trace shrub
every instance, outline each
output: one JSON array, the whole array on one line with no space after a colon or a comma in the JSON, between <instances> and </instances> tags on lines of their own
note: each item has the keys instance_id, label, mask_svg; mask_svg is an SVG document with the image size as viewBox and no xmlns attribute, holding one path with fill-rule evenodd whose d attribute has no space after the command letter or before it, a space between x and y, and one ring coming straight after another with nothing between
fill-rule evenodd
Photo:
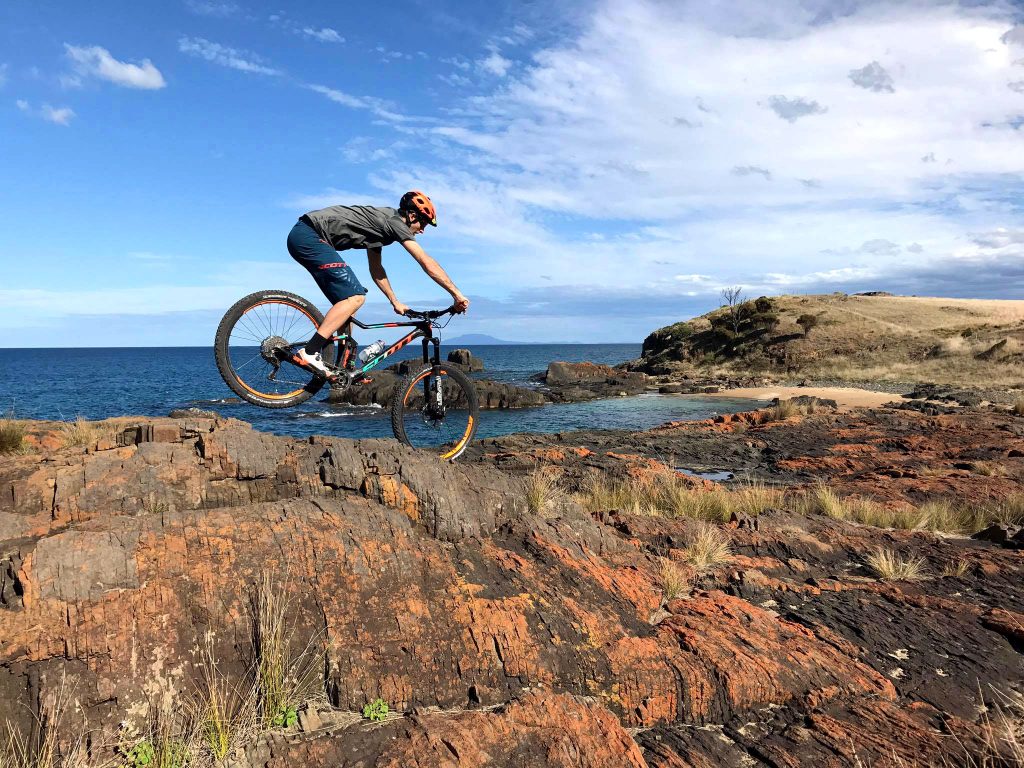
<instances>
[{"instance_id":1,"label":"shrub","mask_svg":"<svg viewBox=\"0 0 1024 768\"><path fill-rule=\"evenodd\" d=\"M13 418L13 411L4 417L0 417L0 454L17 452L21 450L23 445L23 441L26 431L24 424L18 421Z\"/></svg>"},{"instance_id":2,"label":"shrub","mask_svg":"<svg viewBox=\"0 0 1024 768\"><path fill-rule=\"evenodd\" d=\"M754 306L757 313L771 313L775 311L776 307L775 301L769 297L761 296L754 301Z\"/></svg>"},{"instance_id":3,"label":"shrub","mask_svg":"<svg viewBox=\"0 0 1024 768\"><path fill-rule=\"evenodd\" d=\"M886 549L878 549L866 558L867 563L880 579L887 581L917 581L926 578L925 560L921 558L904 558L894 551Z\"/></svg>"},{"instance_id":4,"label":"shrub","mask_svg":"<svg viewBox=\"0 0 1024 768\"><path fill-rule=\"evenodd\" d=\"M701 525L691 537L683 555L685 561L696 571L700 572L712 569L729 561L732 557L732 551L730 541L720 528L710 524L705 523Z\"/></svg>"},{"instance_id":5,"label":"shrub","mask_svg":"<svg viewBox=\"0 0 1024 768\"><path fill-rule=\"evenodd\" d=\"M817 315L809 314L802 314L797 318L796 323L802 328L804 336L807 336L811 330L819 324L819 318Z\"/></svg>"},{"instance_id":6,"label":"shrub","mask_svg":"<svg viewBox=\"0 0 1024 768\"><path fill-rule=\"evenodd\" d=\"M1016 400L1011 409L1012 413L1018 416L1024 416L1024 398Z\"/></svg>"}]
</instances>

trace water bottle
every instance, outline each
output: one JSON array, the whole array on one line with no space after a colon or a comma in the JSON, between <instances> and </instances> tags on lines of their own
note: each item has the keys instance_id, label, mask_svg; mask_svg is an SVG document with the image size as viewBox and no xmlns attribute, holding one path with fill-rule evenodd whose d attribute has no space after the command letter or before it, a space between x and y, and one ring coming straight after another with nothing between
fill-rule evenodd
<instances>
[{"instance_id":1,"label":"water bottle","mask_svg":"<svg viewBox=\"0 0 1024 768\"><path fill-rule=\"evenodd\" d=\"M372 359L385 349L385 341L378 339L377 341L360 351L358 355L358 360L364 364Z\"/></svg>"}]
</instances>

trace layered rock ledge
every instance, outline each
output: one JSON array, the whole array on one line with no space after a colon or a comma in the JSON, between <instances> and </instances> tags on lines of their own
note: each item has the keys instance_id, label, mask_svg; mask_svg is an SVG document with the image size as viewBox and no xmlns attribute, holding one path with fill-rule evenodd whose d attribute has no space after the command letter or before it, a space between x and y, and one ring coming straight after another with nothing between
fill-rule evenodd
<instances>
[{"instance_id":1,"label":"layered rock ledge","mask_svg":"<svg viewBox=\"0 0 1024 768\"><path fill-rule=\"evenodd\" d=\"M662 571L667 560L685 568L684 550L702 522L609 509L590 516L570 499L530 512L526 472L544 462L572 473L665 471L663 449L672 445L680 467L691 458L740 459L756 470L805 481L818 472L851 488L872 486L907 496L931 478L887 475L881 469L932 457L1010 456L1020 449L1023 420L969 423L950 417L888 411L770 421L754 413L640 433L625 441L615 433L484 441L474 463L448 465L389 440L295 439L261 434L242 422L213 418L109 420L86 446L61 448L55 425L33 424L26 454L0 457L0 717L27 731L58 686L73 692L65 736L138 718L200 684L202 649L211 642L223 668L243 676L252 643L247 617L252 585L268 578L278 584L298 640L317 647L319 687L335 711L355 712L379 696L401 715L384 723L272 736L246 751L243 765L432 766L937 765L984 751L983 698L1020 694L1024 677L1024 566L1021 553L970 539L874 528L780 510L761 512L756 525L727 529L734 555L726 564L692 576L692 589L666 600ZM864 566L866 554L881 546L924 561L934 578L914 583L879 582ZM962 480L950 466L951 491L1012 481L1010 477ZM938 577L950 562L965 563L954 576Z\"/></svg>"}]
</instances>

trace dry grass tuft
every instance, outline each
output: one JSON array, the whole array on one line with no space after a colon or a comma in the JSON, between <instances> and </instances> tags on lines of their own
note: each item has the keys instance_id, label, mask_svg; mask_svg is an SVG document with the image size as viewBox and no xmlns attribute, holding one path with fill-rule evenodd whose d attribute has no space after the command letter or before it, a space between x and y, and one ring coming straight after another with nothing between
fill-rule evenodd
<instances>
[{"instance_id":1,"label":"dry grass tuft","mask_svg":"<svg viewBox=\"0 0 1024 768\"><path fill-rule=\"evenodd\" d=\"M967 575L970 569L970 562L964 558L959 558L945 564L941 573L942 577L962 578Z\"/></svg>"},{"instance_id":2,"label":"dry grass tuft","mask_svg":"<svg viewBox=\"0 0 1024 768\"><path fill-rule=\"evenodd\" d=\"M718 485L710 489L693 487L689 480L668 472L660 476L641 480L611 481L593 475L577 500L590 511L604 511L618 509L637 514L694 519L715 522L727 522L733 514L755 516L765 509L781 507L785 501L785 492L758 481L741 482L733 491Z\"/></svg>"},{"instance_id":3,"label":"dry grass tuft","mask_svg":"<svg viewBox=\"0 0 1024 768\"><path fill-rule=\"evenodd\" d=\"M551 509L564 495L559 485L556 473L551 467L538 467L527 477L526 500L529 511L534 514L543 515Z\"/></svg>"},{"instance_id":4,"label":"dry grass tuft","mask_svg":"<svg viewBox=\"0 0 1024 768\"><path fill-rule=\"evenodd\" d=\"M781 400L770 409L771 417L773 421L783 420L792 416L802 413L801 408L791 400Z\"/></svg>"},{"instance_id":5,"label":"dry grass tuft","mask_svg":"<svg viewBox=\"0 0 1024 768\"><path fill-rule=\"evenodd\" d=\"M689 593L692 584L690 576L673 561L667 558L662 558L659 573L665 600L672 600Z\"/></svg>"},{"instance_id":6,"label":"dry grass tuft","mask_svg":"<svg viewBox=\"0 0 1024 768\"><path fill-rule=\"evenodd\" d=\"M21 451L23 446L23 440L26 433L25 425L21 422L14 419L12 411L6 416L0 418L0 454L7 453L13 453Z\"/></svg>"},{"instance_id":7,"label":"dry grass tuft","mask_svg":"<svg viewBox=\"0 0 1024 768\"><path fill-rule=\"evenodd\" d=\"M288 725L300 704L322 694L322 689L317 691L317 674L322 665L316 638L311 638L304 647L298 650L294 648L294 627L288 626L286 617L290 606L285 585L276 583L266 572L255 585L251 598L250 613L255 675L255 688L259 703L260 722L263 729Z\"/></svg>"},{"instance_id":8,"label":"dry grass tuft","mask_svg":"<svg viewBox=\"0 0 1024 768\"><path fill-rule=\"evenodd\" d=\"M878 549L866 558L867 563L880 579L887 581L918 581L926 578L926 561L922 558L904 558L894 551L886 549Z\"/></svg>"},{"instance_id":9,"label":"dry grass tuft","mask_svg":"<svg viewBox=\"0 0 1024 768\"><path fill-rule=\"evenodd\" d=\"M729 538L721 529L713 525L705 523L701 525L691 537L683 555L684 560L697 572L707 571L726 563L732 558L732 550Z\"/></svg>"},{"instance_id":10,"label":"dry grass tuft","mask_svg":"<svg viewBox=\"0 0 1024 768\"><path fill-rule=\"evenodd\" d=\"M238 746L254 737L260 730L262 713L258 693L254 679L233 683L221 673L213 649L212 639L208 636L202 666L202 685L197 694L193 708L203 744L215 763L219 763Z\"/></svg>"},{"instance_id":11,"label":"dry grass tuft","mask_svg":"<svg viewBox=\"0 0 1024 768\"><path fill-rule=\"evenodd\" d=\"M6 733L0 734L0 768L83 768L87 765L97 765L88 761L87 751L82 737L69 745L57 743L60 724L71 703L72 695L66 684L66 679L62 679L61 684L43 704L43 710L39 717L32 737L26 737L15 729L11 723L6 723Z\"/></svg>"},{"instance_id":12,"label":"dry grass tuft","mask_svg":"<svg viewBox=\"0 0 1024 768\"><path fill-rule=\"evenodd\" d=\"M1003 477L1007 475L1006 468L1002 465L995 462L979 461L971 463L971 470L976 474L989 477Z\"/></svg>"},{"instance_id":13,"label":"dry grass tuft","mask_svg":"<svg viewBox=\"0 0 1024 768\"><path fill-rule=\"evenodd\" d=\"M1012 413L1018 416L1024 416L1024 398L1016 400L1013 405L1011 409Z\"/></svg>"},{"instance_id":14,"label":"dry grass tuft","mask_svg":"<svg viewBox=\"0 0 1024 768\"><path fill-rule=\"evenodd\" d=\"M86 447L92 444L97 438L100 431L98 425L79 416L75 421L64 423L60 428L60 435L66 447Z\"/></svg>"}]
</instances>

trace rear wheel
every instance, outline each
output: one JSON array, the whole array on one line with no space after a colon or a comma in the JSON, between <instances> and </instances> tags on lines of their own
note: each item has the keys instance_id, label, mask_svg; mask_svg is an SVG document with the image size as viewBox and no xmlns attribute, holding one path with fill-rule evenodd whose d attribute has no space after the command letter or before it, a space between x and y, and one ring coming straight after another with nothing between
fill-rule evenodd
<instances>
[{"instance_id":1,"label":"rear wheel","mask_svg":"<svg viewBox=\"0 0 1024 768\"><path fill-rule=\"evenodd\" d=\"M435 377L433 365L427 365L411 371L394 391L391 407L392 426L396 439L413 447L433 450L444 460L454 460L466 449L476 430L479 413L477 393L472 381L460 370L441 363Z\"/></svg>"},{"instance_id":2,"label":"rear wheel","mask_svg":"<svg viewBox=\"0 0 1024 768\"><path fill-rule=\"evenodd\" d=\"M232 391L250 403L268 408L286 408L306 401L323 387L325 380L288 361L293 353L304 345L323 321L323 316L316 307L302 297L288 292L268 290L257 292L243 298L230 308L219 325L215 339L215 356L219 372ZM321 354L327 365L334 365L337 348L332 344L324 348Z\"/></svg>"}]
</instances>

